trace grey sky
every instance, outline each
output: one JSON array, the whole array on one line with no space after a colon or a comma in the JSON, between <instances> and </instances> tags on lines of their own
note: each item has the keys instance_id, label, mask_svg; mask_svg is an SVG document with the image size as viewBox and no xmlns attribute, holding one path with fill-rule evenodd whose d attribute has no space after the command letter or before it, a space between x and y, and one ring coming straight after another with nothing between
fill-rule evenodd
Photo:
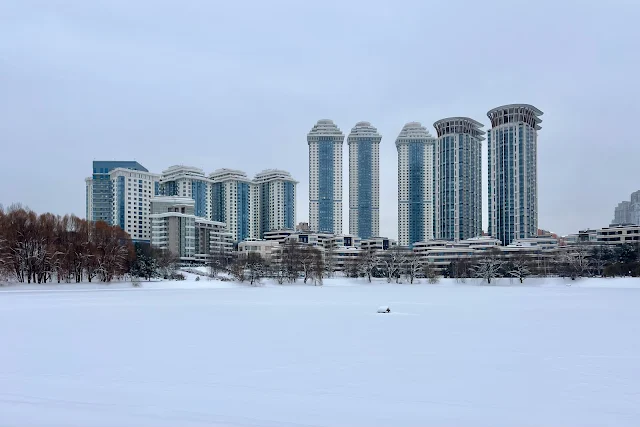
<instances>
[{"instance_id":1,"label":"grey sky","mask_svg":"<svg viewBox=\"0 0 640 427\"><path fill-rule=\"evenodd\" d=\"M84 177L91 174L91 160L136 160L156 173L174 164L194 165L210 172L222 166L243 169L251 176L265 168L286 168L298 179L297 220L308 219L308 149L305 136L319 118L332 118L346 135L357 121L368 120L381 132L381 235L397 236L397 157L394 142L405 121L421 121L434 134L433 121L450 116L468 116L490 126L485 112L501 104L520 102L533 104L544 112L538 150L539 200L539 226L563 234L610 223L615 205L640 187L640 149L635 130L640 111L640 49L640 4L635 1L409 1L336 1L202 2L133 1L0 1L0 203L7 205L17 200L37 211L85 215ZM345 142L344 197L345 233L348 227L348 174ZM486 186L483 198L486 225Z\"/></svg>"}]
</instances>

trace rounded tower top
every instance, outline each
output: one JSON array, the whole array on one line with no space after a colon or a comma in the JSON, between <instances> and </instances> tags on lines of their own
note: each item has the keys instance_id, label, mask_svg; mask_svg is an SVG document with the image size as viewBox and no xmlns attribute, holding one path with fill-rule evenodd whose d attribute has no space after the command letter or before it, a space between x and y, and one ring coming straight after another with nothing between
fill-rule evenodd
<instances>
[{"instance_id":1,"label":"rounded tower top","mask_svg":"<svg viewBox=\"0 0 640 427\"><path fill-rule=\"evenodd\" d=\"M422 126L420 122L410 122L406 123L398 136L396 140L396 146L403 143L416 142L434 142L435 139L424 126Z\"/></svg>"},{"instance_id":2,"label":"rounded tower top","mask_svg":"<svg viewBox=\"0 0 640 427\"><path fill-rule=\"evenodd\" d=\"M539 117L544 113L530 104L509 104L494 108L487 113L487 115L491 121L492 127L521 122L525 123L537 130L541 129L540 124L543 120Z\"/></svg>"},{"instance_id":3,"label":"rounded tower top","mask_svg":"<svg viewBox=\"0 0 640 427\"><path fill-rule=\"evenodd\" d=\"M462 133L469 134L483 141L485 132L480 129L483 125L481 123L466 117L451 117L436 121L434 124L438 137L451 134L458 134Z\"/></svg>"},{"instance_id":4,"label":"rounded tower top","mask_svg":"<svg viewBox=\"0 0 640 427\"><path fill-rule=\"evenodd\" d=\"M372 126L370 122L362 121L357 123L352 129L348 137L349 144L352 140L356 140L362 138L366 138L374 140L376 142L380 142L381 136L378 132L376 128Z\"/></svg>"},{"instance_id":5,"label":"rounded tower top","mask_svg":"<svg viewBox=\"0 0 640 427\"><path fill-rule=\"evenodd\" d=\"M313 127L307 136L343 136L343 134L337 126L332 120L328 119L320 119Z\"/></svg>"}]
</instances>

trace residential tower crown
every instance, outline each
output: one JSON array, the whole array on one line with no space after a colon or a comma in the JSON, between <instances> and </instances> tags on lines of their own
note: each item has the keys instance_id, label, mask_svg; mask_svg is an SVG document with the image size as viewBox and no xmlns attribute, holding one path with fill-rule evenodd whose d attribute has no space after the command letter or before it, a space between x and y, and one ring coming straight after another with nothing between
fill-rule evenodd
<instances>
[{"instance_id":1,"label":"residential tower crown","mask_svg":"<svg viewBox=\"0 0 640 427\"><path fill-rule=\"evenodd\" d=\"M494 108L487 113L493 127L521 122L525 123L537 130L541 129L540 124L543 120L539 117L544 113L532 105L526 104L510 104Z\"/></svg>"},{"instance_id":2,"label":"residential tower crown","mask_svg":"<svg viewBox=\"0 0 640 427\"><path fill-rule=\"evenodd\" d=\"M466 117L451 117L436 121L433 126L436 130L438 137L441 137L445 135L456 134L468 134L480 140L484 140L483 135L486 133L480 129L484 125L474 120Z\"/></svg>"},{"instance_id":3,"label":"residential tower crown","mask_svg":"<svg viewBox=\"0 0 640 427\"><path fill-rule=\"evenodd\" d=\"M348 142L349 144L353 141L363 138L371 139L375 142L380 142L381 136L378 132L376 128L372 126L370 122L362 121L357 123L351 130L351 132L348 137Z\"/></svg>"},{"instance_id":4,"label":"residential tower crown","mask_svg":"<svg viewBox=\"0 0 640 427\"><path fill-rule=\"evenodd\" d=\"M307 135L308 142L317 141L319 137L332 137L338 139L343 140L344 136L340 129L336 126L332 120L326 119L320 119Z\"/></svg>"},{"instance_id":5,"label":"residential tower crown","mask_svg":"<svg viewBox=\"0 0 640 427\"><path fill-rule=\"evenodd\" d=\"M412 142L421 142L426 143L431 142L435 142L435 139L424 126L422 126L420 122L410 122L405 124L403 128L398 136L396 140L396 146L402 144L406 144Z\"/></svg>"}]
</instances>

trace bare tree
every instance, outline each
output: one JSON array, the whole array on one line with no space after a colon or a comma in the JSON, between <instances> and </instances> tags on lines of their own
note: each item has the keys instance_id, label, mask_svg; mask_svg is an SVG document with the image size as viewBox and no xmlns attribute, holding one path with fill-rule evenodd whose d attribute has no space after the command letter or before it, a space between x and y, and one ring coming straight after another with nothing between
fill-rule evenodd
<instances>
[{"instance_id":1,"label":"bare tree","mask_svg":"<svg viewBox=\"0 0 640 427\"><path fill-rule=\"evenodd\" d=\"M324 251L324 266L326 273L327 277L332 278L336 269L335 264L335 248L333 244L334 243L330 243L325 246Z\"/></svg>"},{"instance_id":2,"label":"bare tree","mask_svg":"<svg viewBox=\"0 0 640 427\"><path fill-rule=\"evenodd\" d=\"M500 276L501 271L505 261L501 259L499 251L495 250L488 250L485 256L478 259L476 263L472 268L475 273L476 277L486 280L489 285L492 280Z\"/></svg>"},{"instance_id":3,"label":"bare tree","mask_svg":"<svg viewBox=\"0 0 640 427\"><path fill-rule=\"evenodd\" d=\"M402 269L407 258L407 250L399 247L395 247L388 250L382 255L381 260L383 271L389 283L393 280L398 284Z\"/></svg>"},{"instance_id":4,"label":"bare tree","mask_svg":"<svg viewBox=\"0 0 640 427\"><path fill-rule=\"evenodd\" d=\"M429 262L425 262L423 266L423 274L427 279L429 284L436 284L439 282L439 278L437 272L434 268Z\"/></svg>"},{"instance_id":5,"label":"bare tree","mask_svg":"<svg viewBox=\"0 0 640 427\"><path fill-rule=\"evenodd\" d=\"M404 264L404 269L405 275L411 284L413 284L416 278L423 270L422 262L418 254L411 251L406 254L406 260Z\"/></svg>"},{"instance_id":6,"label":"bare tree","mask_svg":"<svg viewBox=\"0 0 640 427\"><path fill-rule=\"evenodd\" d=\"M286 268L288 280L291 283L295 283L302 269L301 261L303 246L293 240L288 240L283 244L282 251L282 258Z\"/></svg>"},{"instance_id":7,"label":"bare tree","mask_svg":"<svg viewBox=\"0 0 640 427\"><path fill-rule=\"evenodd\" d=\"M559 265L559 271L561 276L571 278L571 280L575 280L577 278L584 277L588 272L590 268L590 262L588 248L584 245L575 245L567 248L566 251L561 254L558 261Z\"/></svg>"},{"instance_id":8,"label":"bare tree","mask_svg":"<svg viewBox=\"0 0 640 427\"><path fill-rule=\"evenodd\" d=\"M523 254L518 254L511 262L509 266L509 273L511 276L519 279L520 283L523 283L524 280L532 274L529 267L530 263L530 259Z\"/></svg>"},{"instance_id":9,"label":"bare tree","mask_svg":"<svg viewBox=\"0 0 640 427\"><path fill-rule=\"evenodd\" d=\"M321 255L318 249L310 246L303 246L300 251L300 264L302 272L304 276L303 282L306 284L308 280L313 278L315 263L316 265L316 257Z\"/></svg>"},{"instance_id":10,"label":"bare tree","mask_svg":"<svg viewBox=\"0 0 640 427\"><path fill-rule=\"evenodd\" d=\"M315 249L313 257L313 279L314 285L318 286L323 286L323 276L325 272L325 267L322 254L319 250Z\"/></svg>"},{"instance_id":11,"label":"bare tree","mask_svg":"<svg viewBox=\"0 0 640 427\"><path fill-rule=\"evenodd\" d=\"M249 253L247 257L245 266L247 273L247 277L251 285L258 284L264 274L265 263L262 257L257 253Z\"/></svg>"},{"instance_id":12,"label":"bare tree","mask_svg":"<svg viewBox=\"0 0 640 427\"><path fill-rule=\"evenodd\" d=\"M377 267L379 258L375 249L367 249L360 252L354 261L357 267L357 271L365 277L371 282L373 273Z\"/></svg>"}]
</instances>

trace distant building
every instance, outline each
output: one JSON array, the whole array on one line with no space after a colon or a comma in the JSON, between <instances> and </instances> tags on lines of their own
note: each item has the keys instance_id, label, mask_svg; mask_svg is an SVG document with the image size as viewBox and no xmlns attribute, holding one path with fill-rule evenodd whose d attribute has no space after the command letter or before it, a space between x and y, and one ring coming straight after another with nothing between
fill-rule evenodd
<instances>
[{"instance_id":1,"label":"distant building","mask_svg":"<svg viewBox=\"0 0 640 427\"><path fill-rule=\"evenodd\" d=\"M195 215L195 200L188 196L160 196L151 199L151 222L152 226L151 245L159 249L166 250L184 262L197 263L205 263L214 255L231 255L233 247L233 236L228 232L224 223L204 219Z\"/></svg>"},{"instance_id":2,"label":"distant building","mask_svg":"<svg viewBox=\"0 0 640 427\"><path fill-rule=\"evenodd\" d=\"M607 244L636 244L640 243L640 225L630 224L626 224L624 225L613 225L597 230L597 242Z\"/></svg>"},{"instance_id":3,"label":"distant building","mask_svg":"<svg viewBox=\"0 0 640 427\"><path fill-rule=\"evenodd\" d=\"M110 171L109 176L111 181L112 199L112 225L117 225L130 235L131 240L149 242L151 237L151 223L150 219L151 209L150 203L158 187L159 175L148 172L123 168L115 168Z\"/></svg>"},{"instance_id":4,"label":"distant building","mask_svg":"<svg viewBox=\"0 0 640 427\"><path fill-rule=\"evenodd\" d=\"M310 227L308 222L299 222L295 228L295 231L301 231L306 232L310 231Z\"/></svg>"},{"instance_id":5,"label":"distant building","mask_svg":"<svg viewBox=\"0 0 640 427\"><path fill-rule=\"evenodd\" d=\"M358 122L352 130L347 139L349 152L349 232L365 239L379 235L379 148L381 137L376 128L368 122Z\"/></svg>"},{"instance_id":6,"label":"distant building","mask_svg":"<svg viewBox=\"0 0 640 427\"><path fill-rule=\"evenodd\" d=\"M340 234L342 233L342 155L344 135L336 125L330 120L324 119L317 122L307 136L309 151L309 219L310 227L313 231Z\"/></svg>"},{"instance_id":7,"label":"distant building","mask_svg":"<svg viewBox=\"0 0 640 427\"><path fill-rule=\"evenodd\" d=\"M151 242L152 246L169 252L182 260L195 260L196 247L195 222L196 218L194 212L195 201L191 197L173 196L162 196L151 199L151 221L152 227Z\"/></svg>"},{"instance_id":8,"label":"distant building","mask_svg":"<svg viewBox=\"0 0 640 427\"><path fill-rule=\"evenodd\" d=\"M488 194L489 234L501 240L504 246L510 244L513 240L535 236L538 228L537 153L537 139L541 121L540 117L543 113L532 105L524 104L510 104L491 109L487 114L493 127L488 131Z\"/></svg>"},{"instance_id":9,"label":"distant building","mask_svg":"<svg viewBox=\"0 0 640 427\"><path fill-rule=\"evenodd\" d=\"M393 248L397 246L397 242L395 240L384 237L373 237L368 239L362 239L360 243L360 248L363 250L387 250Z\"/></svg>"},{"instance_id":10,"label":"distant building","mask_svg":"<svg viewBox=\"0 0 640 427\"><path fill-rule=\"evenodd\" d=\"M195 216L207 219L211 219L211 185L212 181L206 177L203 170L195 167L180 165L176 165L170 167L162 172L159 183L159 194L165 196L175 196L190 197L195 201L194 212Z\"/></svg>"},{"instance_id":11,"label":"distant building","mask_svg":"<svg viewBox=\"0 0 640 427\"><path fill-rule=\"evenodd\" d=\"M113 169L120 168L130 169L145 172L149 171L136 161L93 161L93 173L91 177L85 179L86 189L86 219L89 221L103 221L110 225L113 225L113 194L111 178L109 174Z\"/></svg>"},{"instance_id":12,"label":"distant building","mask_svg":"<svg viewBox=\"0 0 640 427\"><path fill-rule=\"evenodd\" d=\"M224 168L215 171L208 176L211 180L212 220L225 223L229 232L232 234L235 243L250 239L257 239L259 235L259 219L260 205L259 190L253 181L248 178L245 172Z\"/></svg>"},{"instance_id":13,"label":"distant building","mask_svg":"<svg viewBox=\"0 0 640 427\"><path fill-rule=\"evenodd\" d=\"M259 237L263 238L265 232L281 229L289 229L293 230L295 225L296 205L296 186L298 182L292 178L289 172L275 169L268 169L257 174L254 179L254 184L257 188L259 196Z\"/></svg>"},{"instance_id":14,"label":"distant building","mask_svg":"<svg viewBox=\"0 0 640 427\"><path fill-rule=\"evenodd\" d=\"M438 137L435 147L434 161L435 229L435 239L458 241L482 235L482 143L485 132L480 129L483 125L477 121L464 117L453 117L440 120L434 123Z\"/></svg>"},{"instance_id":15,"label":"distant building","mask_svg":"<svg viewBox=\"0 0 640 427\"><path fill-rule=\"evenodd\" d=\"M433 239L434 230L433 217L433 162L435 139L419 122L410 122L405 125L395 141L398 153L398 244L402 246L410 246L417 242Z\"/></svg>"}]
</instances>

